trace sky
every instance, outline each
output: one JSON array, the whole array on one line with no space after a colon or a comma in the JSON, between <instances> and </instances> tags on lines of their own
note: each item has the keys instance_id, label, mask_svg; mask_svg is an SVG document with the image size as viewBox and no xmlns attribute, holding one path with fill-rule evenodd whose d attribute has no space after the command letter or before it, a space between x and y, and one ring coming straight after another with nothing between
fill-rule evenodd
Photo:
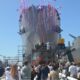
<instances>
[{"instance_id":1,"label":"sky","mask_svg":"<svg viewBox=\"0 0 80 80\"><path fill-rule=\"evenodd\" d=\"M21 37L18 33L19 29L19 12L18 10L20 6L20 0L0 0L0 55L14 57L12 56L16 56L18 53L18 46L21 45L22 45ZM41 4L46 4L51 3L51 5L56 7L57 8L61 7L63 8L59 9L59 11L61 19L61 28L63 29L62 34L61 32L63 38L65 39L65 44L67 45L69 40L71 43L73 40L69 35L69 33L73 34L75 36L79 36L80 34L80 0L59 0L53 1L55 0L28 0L26 1L27 5L28 6L32 4L34 4L35 5L40 3Z\"/></svg>"}]
</instances>

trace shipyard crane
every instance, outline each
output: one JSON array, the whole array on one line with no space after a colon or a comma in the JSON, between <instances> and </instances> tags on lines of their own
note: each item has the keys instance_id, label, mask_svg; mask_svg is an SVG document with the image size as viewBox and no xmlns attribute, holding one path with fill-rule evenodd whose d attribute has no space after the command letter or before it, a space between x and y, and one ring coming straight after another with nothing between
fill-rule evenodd
<instances>
[{"instance_id":1,"label":"shipyard crane","mask_svg":"<svg viewBox=\"0 0 80 80\"><path fill-rule=\"evenodd\" d=\"M74 35L70 34L68 35L74 39L76 39L76 37Z\"/></svg>"}]
</instances>

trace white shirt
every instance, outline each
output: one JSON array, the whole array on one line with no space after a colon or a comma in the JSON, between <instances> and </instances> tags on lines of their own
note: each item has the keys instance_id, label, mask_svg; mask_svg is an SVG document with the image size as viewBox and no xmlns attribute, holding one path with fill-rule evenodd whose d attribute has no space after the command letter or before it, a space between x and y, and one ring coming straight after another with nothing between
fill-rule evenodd
<instances>
[{"instance_id":1,"label":"white shirt","mask_svg":"<svg viewBox=\"0 0 80 80\"><path fill-rule=\"evenodd\" d=\"M49 70L52 71L53 69L53 67L48 65Z\"/></svg>"},{"instance_id":2,"label":"white shirt","mask_svg":"<svg viewBox=\"0 0 80 80\"><path fill-rule=\"evenodd\" d=\"M6 70L8 71L5 71L6 80L11 80L11 76L10 71Z\"/></svg>"},{"instance_id":3,"label":"white shirt","mask_svg":"<svg viewBox=\"0 0 80 80\"><path fill-rule=\"evenodd\" d=\"M26 66L23 66L21 70L21 75L25 78L31 78L30 74L31 76L31 66L29 65Z\"/></svg>"},{"instance_id":4,"label":"white shirt","mask_svg":"<svg viewBox=\"0 0 80 80\"><path fill-rule=\"evenodd\" d=\"M77 67L73 65L72 64L69 68L70 76L73 77L75 75L77 75Z\"/></svg>"}]
</instances>

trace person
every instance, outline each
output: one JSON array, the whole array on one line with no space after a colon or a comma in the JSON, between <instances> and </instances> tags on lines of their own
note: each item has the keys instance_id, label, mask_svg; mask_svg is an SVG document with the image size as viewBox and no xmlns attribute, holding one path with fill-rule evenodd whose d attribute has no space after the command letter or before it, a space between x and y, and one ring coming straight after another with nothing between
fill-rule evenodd
<instances>
[{"instance_id":1,"label":"person","mask_svg":"<svg viewBox=\"0 0 80 80\"><path fill-rule=\"evenodd\" d=\"M21 80L21 66L18 65L18 74L19 80Z\"/></svg>"},{"instance_id":2,"label":"person","mask_svg":"<svg viewBox=\"0 0 80 80\"><path fill-rule=\"evenodd\" d=\"M34 66L32 66L31 75L31 80L34 80L35 76L36 78L37 73L34 68Z\"/></svg>"},{"instance_id":3,"label":"person","mask_svg":"<svg viewBox=\"0 0 80 80\"><path fill-rule=\"evenodd\" d=\"M5 71L5 70L2 64L0 64L0 77L2 77Z\"/></svg>"},{"instance_id":4,"label":"person","mask_svg":"<svg viewBox=\"0 0 80 80\"><path fill-rule=\"evenodd\" d=\"M17 65L15 64L16 65L12 65L11 68L10 72L11 74L11 80L19 80L18 73Z\"/></svg>"},{"instance_id":5,"label":"person","mask_svg":"<svg viewBox=\"0 0 80 80\"><path fill-rule=\"evenodd\" d=\"M6 80L11 80L10 68L9 65L7 68L6 66L5 75Z\"/></svg>"},{"instance_id":6,"label":"person","mask_svg":"<svg viewBox=\"0 0 80 80\"><path fill-rule=\"evenodd\" d=\"M40 61L38 65L37 63L37 67L36 65L35 70L37 74L35 77L35 80L41 80L41 73L42 63Z\"/></svg>"},{"instance_id":7,"label":"person","mask_svg":"<svg viewBox=\"0 0 80 80\"><path fill-rule=\"evenodd\" d=\"M48 67L50 71L54 69L53 68L52 63L49 63Z\"/></svg>"},{"instance_id":8,"label":"person","mask_svg":"<svg viewBox=\"0 0 80 80\"><path fill-rule=\"evenodd\" d=\"M59 76L58 67L57 64L53 65L53 71L52 69L48 75L48 79L46 80L59 80Z\"/></svg>"},{"instance_id":9,"label":"person","mask_svg":"<svg viewBox=\"0 0 80 80\"><path fill-rule=\"evenodd\" d=\"M77 73L78 73L76 64L73 62L72 62L69 68L69 72L71 77L76 78L77 77Z\"/></svg>"},{"instance_id":10,"label":"person","mask_svg":"<svg viewBox=\"0 0 80 80\"><path fill-rule=\"evenodd\" d=\"M31 67L28 61L26 61L22 64L24 64L21 70L21 79L24 80L31 80Z\"/></svg>"},{"instance_id":11,"label":"person","mask_svg":"<svg viewBox=\"0 0 80 80\"><path fill-rule=\"evenodd\" d=\"M48 76L48 74L50 71L47 65L46 64L45 62L42 66L41 73L41 80L47 80Z\"/></svg>"}]
</instances>

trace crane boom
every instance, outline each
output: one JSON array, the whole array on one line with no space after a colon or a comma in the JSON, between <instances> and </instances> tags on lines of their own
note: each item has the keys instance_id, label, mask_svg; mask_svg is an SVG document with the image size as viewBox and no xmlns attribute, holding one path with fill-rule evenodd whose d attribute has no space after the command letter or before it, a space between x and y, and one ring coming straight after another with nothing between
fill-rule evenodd
<instances>
[{"instance_id":1,"label":"crane boom","mask_svg":"<svg viewBox=\"0 0 80 80\"><path fill-rule=\"evenodd\" d=\"M76 39L76 37L74 35L70 34L68 35L74 39Z\"/></svg>"}]
</instances>

